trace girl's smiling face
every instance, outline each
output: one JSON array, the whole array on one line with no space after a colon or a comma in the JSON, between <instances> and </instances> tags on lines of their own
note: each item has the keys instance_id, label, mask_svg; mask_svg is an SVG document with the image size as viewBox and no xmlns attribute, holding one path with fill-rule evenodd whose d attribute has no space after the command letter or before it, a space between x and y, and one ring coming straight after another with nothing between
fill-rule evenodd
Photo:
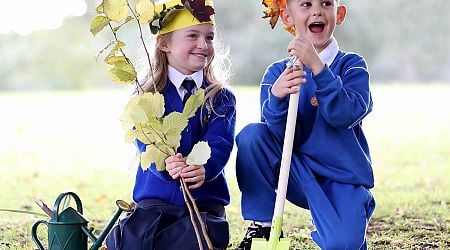
<instances>
[{"instance_id":1,"label":"girl's smiling face","mask_svg":"<svg viewBox=\"0 0 450 250\"><path fill-rule=\"evenodd\" d=\"M283 22L288 26L294 26L298 35L307 37L308 39L314 46L318 52L322 51L331 41L336 25L343 23L346 14L346 10L345 6L338 6L337 0L291 0L287 2L287 7L281 14Z\"/></svg>"},{"instance_id":2,"label":"girl's smiling face","mask_svg":"<svg viewBox=\"0 0 450 250\"><path fill-rule=\"evenodd\" d=\"M213 45L214 33L215 29L213 24L199 24L188 27L172 32L170 39L167 43L160 46L162 51L166 52L169 65L170 65L182 73L188 75L198 71L204 69L214 56L214 49Z\"/></svg>"}]
</instances>

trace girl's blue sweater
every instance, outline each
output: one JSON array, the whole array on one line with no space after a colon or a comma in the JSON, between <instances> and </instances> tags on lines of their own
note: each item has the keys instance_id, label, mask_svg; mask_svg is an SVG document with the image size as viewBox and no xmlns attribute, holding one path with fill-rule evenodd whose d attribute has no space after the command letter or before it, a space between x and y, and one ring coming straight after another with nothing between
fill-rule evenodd
<instances>
[{"instance_id":1,"label":"girl's blue sweater","mask_svg":"<svg viewBox=\"0 0 450 250\"><path fill-rule=\"evenodd\" d=\"M230 203L230 197L224 172L224 166L228 160L233 147L236 117L235 106L236 101L234 95L230 90L223 88L220 92L216 94L214 101L214 110L209 110L205 107L202 111L197 110L196 115L189 119L189 123L183 132L178 152L182 153L183 156L187 156L195 144L200 141L207 141L211 149L211 157L205 165L206 175L205 183L198 189L190 190L192 194L197 202L211 202L226 205ZM143 171L140 165L137 170L136 179L133 194L133 198L135 202L149 198L162 200L173 205L180 206L184 206L184 200L179 180L174 180L168 175L167 171L157 171L153 163L147 170ZM180 97L174 85L169 81L167 86L162 92L165 102L165 115L173 111L182 112L184 106ZM137 146L140 152L145 151L146 145L137 140ZM204 81L202 88L206 88L206 82ZM200 123L203 118L203 125Z\"/></svg>"},{"instance_id":2,"label":"girl's blue sweater","mask_svg":"<svg viewBox=\"0 0 450 250\"><path fill-rule=\"evenodd\" d=\"M307 83L301 86L295 136L293 157L300 157L303 163L319 175L339 182L360 185L370 188L374 186L374 181L368 144L362 129L362 120L372 109L373 104L369 87L369 74L365 60L357 54L339 51L331 65L325 65L324 69L317 75L313 75L310 69L305 67ZM287 117L288 98L278 98L271 93L271 88L285 68L289 58L287 58L276 62L269 66L264 75L261 86L260 98L261 106L261 119L269 128L274 136L282 143L284 138L285 125ZM312 105L314 96L317 100L318 106Z\"/></svg>"}]
</instances>

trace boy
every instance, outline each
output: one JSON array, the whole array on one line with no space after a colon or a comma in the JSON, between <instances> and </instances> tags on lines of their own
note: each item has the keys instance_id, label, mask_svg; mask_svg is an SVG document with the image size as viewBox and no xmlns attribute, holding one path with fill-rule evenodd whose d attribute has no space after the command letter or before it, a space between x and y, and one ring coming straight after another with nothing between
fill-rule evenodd
<instances>
[{"instance_id":1,"label":"boy","mask_svg":"<svg viewBox=\"0 0 450 250\"><path fill-rule=\"evenodd\" d=\"M333 33L336 26L342 24L346 15L346 8L334 0L287 0L287 4L281 0L278 6L283 23L296 34L287 47L289 55L297 57L304 67L287 67L288 58L276 62L269 66L262 79L260 96L261 108L261 123L249 124L239 134L236 139L238 150L237 154L236 173L239 186L242 193L241 208L244 219L252 221L238 249L250 249L252 238L269 238L282 151L289 95L298 92L301 87L289 181L286 198L294 204L310 211L316 230L311 233L312 239L322 249L367 249L365 234L369 220L375 207L375 201L369 190L374 186L373 173L368 145L362 130L362 120L372 109L372 102L369 87L369 75L365 60L357 54L340 51ZM265 13L276 14L276 8Z\"/></svg>"}]
</instances>

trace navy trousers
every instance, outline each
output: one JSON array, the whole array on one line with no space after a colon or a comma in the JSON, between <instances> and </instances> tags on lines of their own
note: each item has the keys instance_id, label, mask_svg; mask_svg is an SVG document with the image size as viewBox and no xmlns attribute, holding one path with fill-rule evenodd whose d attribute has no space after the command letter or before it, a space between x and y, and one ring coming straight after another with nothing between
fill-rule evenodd
<instances>
[{"instance_id":1,"label":"navy trousers","mask_svg":"<svg viewBox=\"0 0 450 250\"><path fill-rule=\"evenodd\" d=\"M133 250L137 249L148 250L179 250L177 249L195 250L199 249L194 229L187 208L170 205L160 200L154 199L146 199L137 203L134 211L125 215L111 231L106 240L106 245L109 250ZM224 206L217 204L197 204L201 213L202 218L206 225L209 237L214 247L218 249L225 249L229 241L229 229L228 224L225 218L225 210ZM200 224L197 222L204 246L206 246L206 242L201 232Z\"/></svg>"},{"instance_id":2,"label":"navy trousers","mask_svg":"<svg viewBox=\"0 0 450 250\"><path fill-rule=\"evenodd\" d=\"M312 238L321 249L368 249L365 236L368 223L375 207L375 201L369 190L362 186L336 182L330 179L315 175L302 160L302 155L292 155L290 174L286 198L294 204L310 211L316 230L311 233ZM282 142L277 141L264 123L248 124L239 134L236 139L238 149L237 154L236 172L238 184L242 194L241 201L242 214L245 220L263 221L271 221L274 209L282 151Z\"/></svg>"}]
</instances>

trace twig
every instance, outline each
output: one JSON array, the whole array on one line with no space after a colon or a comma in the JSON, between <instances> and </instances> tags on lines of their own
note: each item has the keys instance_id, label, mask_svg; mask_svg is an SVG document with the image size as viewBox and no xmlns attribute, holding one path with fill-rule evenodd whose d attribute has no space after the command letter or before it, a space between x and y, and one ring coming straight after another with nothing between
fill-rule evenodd
<instances>
[{"instance_id":1,"label":"twig","mask_svg":"<svg viewBox=\"0 0 450 250\"><path fill-rule=\"evenodd\" d=\"M145 52L147 56L148 61L150 70L149 70L151 74L154 90L157 91L156 86L155 80L154 78L153 69L149 53L145 42L143 36L142 28L137 16L136 15L136 14L131 7L128 1L128 0L127 1L127 5L129 9L133 15L138 25L140 35L140 39L143 45ZM142 87L141 88L142 90Z\"/></svg>"},{"instance_id":2,"label":"twig","mask_svg":"<svg viewBox=\"0 0 450 250\"><path fill-rule=\"evenodd\" d=\"M208 248L209 249L213 249L213 245L211 241L208 236L206 227L201 217L200 213L196 204L195 200L191 194L187 185L183 178L181 178L181 182L183 186L183 190L186 190L186 193L189 198L191 202L197 217L199 222L201 226L202 232L207 244Z\"/></svg>"},{"instance_id":3,"label":"twig","mask_svg":"<svg viewBox=\"0 0 450 250\"><path fill-rule=\"evenodd\" d=\"M42 201L43 200L39 198L35 198L35 203L50 217L52 217L53 212L47 205L47 204Z\"/></svg>"},{"instance_id":4,"label":"twig","mask_svg":"<svg viewBox=\"0 0 450 250\"><path fill-rule=\"evenodd\" d=\"M192 209L188 200L187 191L186 190L185 183L183 178L180 178L180 181L183 192L183 195L184 199L189 211L191 221L193 225L194 229L197 239L199 247L200 250L203 250L203 248L199 231L195 222L194 215Z\"/></svg>"}]
</instances>

